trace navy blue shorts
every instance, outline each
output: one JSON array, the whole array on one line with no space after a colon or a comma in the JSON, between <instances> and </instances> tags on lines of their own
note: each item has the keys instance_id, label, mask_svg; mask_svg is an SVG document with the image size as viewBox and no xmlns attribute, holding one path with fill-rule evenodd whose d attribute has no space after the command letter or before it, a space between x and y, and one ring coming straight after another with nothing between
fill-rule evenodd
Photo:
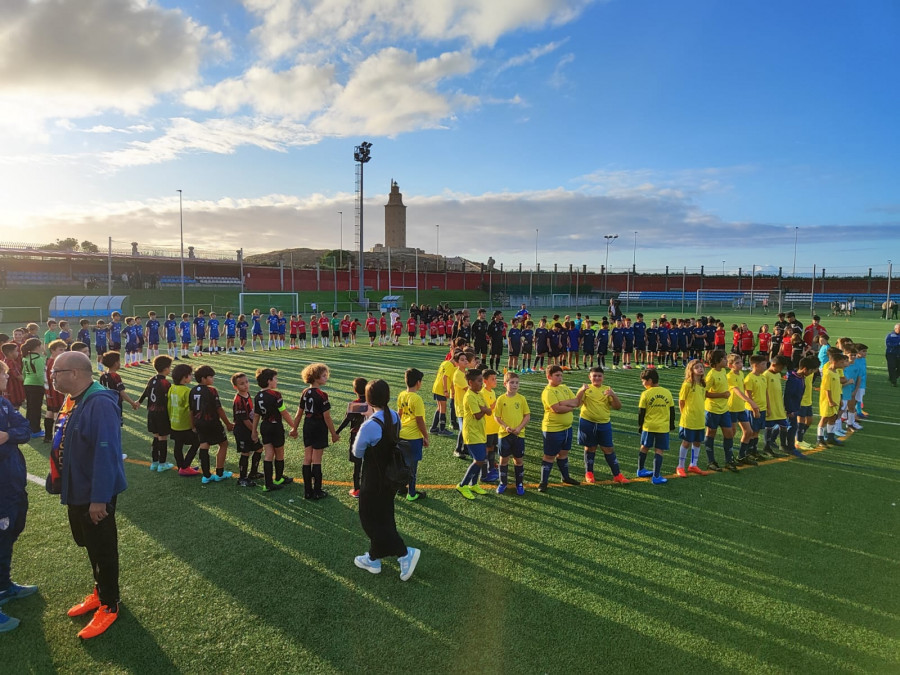
<instances>
[{"instance_id":1,"label":"navy blue shorts","mask_svg":"<svg viewBox=\"0 0 900 675\"><path fill-rule=\"evenodd\" d=\"M647 350L647 346L645 342L637 341L636 340L634 347L636 351L645 351Z\"/></svg>"},{"instance_id":2,"label":"navy blue shorts","mask_svg":"<svg viewBox=\"0 0 900 675\"><path fill-rule=\"evenodd\" d=\"M433 394L433 399L436 401L447 401L447 397L443 395L439 394Z\"/></svg>"},{"instance_id":3,"label":"navy blue shorts","mask_svg":"<svg viewBox=\"0 0 900 675\"><path fill-rule=\"evenodd\" d=\"M669 450L669 432L655 432L641 431L641 447L652 448L663 450Z\"/></svg>"},{"instance_id":4,"label":"navy blue shorts","mask_svg":"<svg viewBox=\"0 0 900 675\"><path fill-rule=\"evenodd\" d=\"M705 426L710 429L715 429L719 428L728 429L732 428L732 421L731 414L727 412L719 414L707 411L705 415Z\"/></svg>"},{"instance_id":5,"label":"navy blue shorts","mask_svg":"<svg viewBox=\"0 0 900 675\"><path fill-rule=\"evenodd\" d=\"M497 432L492 434L486 434L486 446L489 447L497 448L498 444L498 436Z\"/></svg>"},{"instance_id":6,"label":"navy blue shorts","mask_svg":"<svg viewBox=\"0 0 900 675\"><path fill-rule=\"evenodd\" d=\"M693 444L697 444L702 443L705 437L705 430L701 429L687 429L683 427L679 427L679 438L683 441Z\"/></svg>"},{"instance_id":7,"label":"navy blue shorts","mask_svg":"<svg viewBox=\"0 0 900 675\"><path fill-rule=\"evenodd\" d=\"M786 419L767 419L765 423L766 428L784 427L786 428L789 426Z\"/></svg>"},{"instance_id":8,"label":"navy blue shorts","mask_svg":"<svg viewBox=\"0 0 900 675\"><path fill-rule=\"evenodd\" d=\"M765 411L760 411L759 417L750 416L751 429L755 432L759 432L765 427L766 423L766 415Z\"/></svg>"},{"instance_id":9,"label":"navy blue shorts","mask_svg":"<svg viewBox=\"0 0 900 675\"><path fill-rule=\"evenodd\" d=\"M809 406L800 406L800 407L797 413L799 417L813 417L813 410L811 405Z\"/></svg>"},{"instance_id":10,"label":"navy blue shorts","mask_svg":"<svg viewBox=\"0 0 900 675\"><path fill-rule=\"evenodd\" d=\"M734 412L736 411L731 411L730 414L732 425L736 425L740 422L745 422L749 423L751 418L750 411L746 410Z\"/></svg>"},{"instance_id":11,"label":"navy blue shorts","mask_svg":"<svg viewBox=\"0 0 900 675\"><path fill-rule=\"evenodd\" d=\"M486 461L486 443L479 443L477 444L466 444L465 447L474 461Z\"/></svg>"},{"instance_id":12,"label":"navy blue shorts","mask_svg":"<svg viewBox=\"0 0 900 675\"><path fill-rule=\"evenodd\" d=\"M602 423L594 422L581 418L579 422L578 437L578 444L587 447L602 447L609 448L613 447L613 440L611 422Z\"/></svg>"},{"instance_id":13,"label":"navy blue shorts","mask_svg":"<svg viewBox=\"0 0 900 675\"><path fill-rule=\"evenodd\" d=\"M499 453L501 457L507 457L512 456L515 458L523 458L525 446L523 437L510 434L501 438L500 443Z\"/></svg>"},{"instance_id":14,"label":"navy blue shorts","mask_svg":"<svg viewBox=\"0 0 900 675\"><path fill-rule=\"evenodd\" d=\"M563 450L567 451L571 449L572 441L572 429L553 432L542 432L543 436L543 454L550 456L556 456Z\"/></svg>"}]
</instances>

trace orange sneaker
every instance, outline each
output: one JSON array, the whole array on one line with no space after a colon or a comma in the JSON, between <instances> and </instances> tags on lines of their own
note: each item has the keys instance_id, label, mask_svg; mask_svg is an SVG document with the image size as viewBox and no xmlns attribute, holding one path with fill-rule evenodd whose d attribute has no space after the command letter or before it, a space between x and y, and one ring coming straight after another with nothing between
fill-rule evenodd
<instances>
[{"instance_id":1,"label":"orange sneaker","mask_svg":"<svg viewBox=\"0 0 900 675\"><path fill-rule=\"evenodd\" d=\"M595 483L595 478L593 472L589 471L585 473L585 477L584 482L587 483L591 484Z\"/></svg>"},{"instance_id":2,"label":"orange sneaker","mask_svg":"<svg viewBox=\"0 0 900 675\"><path fill-rule=\"evenodd\" d=\"M81 603L75 605L68 610L67 615L70 617L75 617L83 615L95 610L101 606L97 589L95 587L92 593L86 597Z\"/></svg>"},{"instance_id":3,"label":"orange sneaker","mask_svg":"<svg viewBox=\"0 0 900 675\"><path fill-rule=\"evenodd\" d=\"M78 637L85 639L95 638L105 632L116 620L118 616L118 609L114 613L108 606L104 605L98 608L90 622L78 633Z\"/></svg>"},{"instance_id":4,"label":"orange sneaker","mask_svg":"<svg viewBox=\"0 0 900 675\"><path fill-rule=\"evenodd\" d=\"M676 468L676 475L679 477L687 477L687 474L685 469L681 467L677 467L679 468Z\"/></svg>"},{"instance_id":5,"label":"orange sneaker","mask_svg":"<svg viewBox=\"0 0 900 675\"><path fill-rule=\"evenodd\" d=\"M702 470L696 465L692 465L688 467L687 471L694 474L705 476L709 474L709 472Z\"/></svg>"},{"instance_id":6,"label":"orange sneaker","mask_svg":"<svg viewBox=\"0 0 900 675\"><path fill-rule=\"evenodd\" d=\"M630 480L626 478L623 474L619 474L613 477L613 482L619 484L626 484L630 483Z\"/></svg>"}]
</instances>

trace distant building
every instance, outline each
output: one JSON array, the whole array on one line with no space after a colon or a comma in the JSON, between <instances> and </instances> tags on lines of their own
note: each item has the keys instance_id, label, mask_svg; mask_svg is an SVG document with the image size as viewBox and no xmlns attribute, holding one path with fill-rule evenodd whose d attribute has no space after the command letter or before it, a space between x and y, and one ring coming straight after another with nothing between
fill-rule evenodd
<instances>
[{"instance_id":1,"label":"distant building","mask_svg":"<svg viewBox=\"0 0 900 675\"><path fill-rule=\"evenodd\" d=\"M388 203L384 206L385 212L385 247L392 249L401 249L406 248L406 207L403 203L397 182L392 180Z\"/></svg>"}]
</instances>

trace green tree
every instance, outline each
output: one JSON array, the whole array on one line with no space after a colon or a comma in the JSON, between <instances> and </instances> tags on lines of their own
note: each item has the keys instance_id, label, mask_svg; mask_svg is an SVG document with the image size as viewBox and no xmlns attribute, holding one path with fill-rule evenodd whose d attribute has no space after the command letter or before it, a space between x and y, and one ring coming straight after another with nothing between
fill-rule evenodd
<instances>
[{"instance_id":1,"label":"green tree","mask_svg":"<svg viewBox=\"0 0 900 675\"><path fill-rule=\"evenodd\" d=\"M99 246L88 240L84 240L86 241L81 242L80 247L83 252L90 253L99 253Z\"/></svg>"}]
</instances>

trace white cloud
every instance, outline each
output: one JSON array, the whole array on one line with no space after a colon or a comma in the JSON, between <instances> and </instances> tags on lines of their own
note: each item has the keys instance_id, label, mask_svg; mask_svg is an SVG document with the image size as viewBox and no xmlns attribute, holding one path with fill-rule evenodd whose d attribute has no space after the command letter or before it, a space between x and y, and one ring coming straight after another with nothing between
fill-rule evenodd
<instances>
[{"instance_id":1,"label":"white cloud","mask_svg":"<svg viewBox=\"0 0 900 675\"><path fill-rule=\"evenodd\" d=\"M319 137L304 125L285 120L272 120L261 118L210 119L200 122L185 118L174 118L164 135L150 141L133 141L125 149L104 154L104 159L110 165L116 167L136 166L159 163L172 160L188 152L196 151L231 155L238 147L246 145L282 152L288 148L316 143Z\"/></svg>"},{"instance_id":2,"label":"white cloud","mask_svg":"<svg viewBox=\"0 0 900 675\"><path fill-rule=\"evenodd\" d=\"M561 46L568 42L568 38L548 43L534 47L527 52L523 54L510 58L499 67L498 73L510 68L529 64L534 62L541 57L551 53L557 50Z\"/></svg>"},{"instance_id":3,"label":"white cloud","mask_svg":"<svg viewBox=\"0 0 900 675\"><path fill-rule=\"evenodd\" d=\"M566 66L575 60L574 54L569 53L559 59L553 73L550 78L549 83L552 87L559 89L567 85L568 81L563 71Z\"/></svg>"},{"instance_id":4,"label":"white cloud","mask_svg":"<svg viewBox=\"0 0 900 675\"><path fill-rule=\"evenodd\" d=\"M396 41L403 38L432 41L461 40L472 46L492 46L502 34L521 29L562 25L575 19L592 0L330 0L326 2L311 0L243 0L247 9L261 18L262 24L253 31L262 50L270 58L277 58L289 53L299 45L326 45L335 43Z\"/></svg>"}]
</instances>

